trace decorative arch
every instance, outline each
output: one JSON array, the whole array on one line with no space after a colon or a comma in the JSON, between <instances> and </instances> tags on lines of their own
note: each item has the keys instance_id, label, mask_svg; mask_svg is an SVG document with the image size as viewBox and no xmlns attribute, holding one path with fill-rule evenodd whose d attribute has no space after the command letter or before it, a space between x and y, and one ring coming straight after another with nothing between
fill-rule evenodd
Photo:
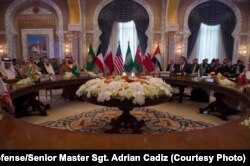
<instances>
[{"instance_id":1,"label":"decorative arch","mask_svg":"<svg viewBox=\"0 0 250 166\"><path fill-rule=\"evenodd\" d=\"M242 25L242 19L240 11L236 5L231 1L223 0L217 0L220 2L229 7L234 13L236 17L236 25L232 34L232 35L234 39L233 50L233 54L232 59L235 63L238 58L238 53L237 55L238 49L239 40L240 36L240 33ZM183 37L183 43L185 47L183 48L184 50L184 56L188 56L187 55L188 37L191 35L190 28L189 30L188 24L188 20L191 13L194 8L200 4L210 1L211 0L199 0L201 1L196 1L191 4L188 8L185 14L184 20Z\"/></svg>"},{"instance_id":2,"label":"decorative arch","mask_svg":"<svg viewBox=\"0 0 250 166\"><path fill-rule=\"evenodd\" d=\"M250 63L250 14L249 12L249 17L248 32L248 39L247 46L248 50L247 53L249 54L246 55L247 59L246 63L245 61L247 71L249 71L250 69L249 67L250 65L249 61Z\"/></svg>"},{"instance_id":3,"label":"decorative arch","mask_svg":"<svg viewBox=\"0 0 250 166\"><path fill-rule=\"evenodd\" d=\"M178 23L177 17L178 13L178 9L180 1L181 0L168 0L167 4L167 8L166 13L167 19L166 21L167 25L177 25Z\"/></svg>"},{"instance_id":4,"label":"decorative arch","mask_svg":"<svg viewBox=\"0 0 250 166\"><path fill-rule=\"evenodd\" d=\"M70 24L74 24L73 25L81 23L80 22L80 10L79 1L77 0L68 0L69 9L70 15Z\"/></svg>"},{"instance_id":5,"label":"decorative arch","mask_svg":"<svg viewBox=\"0 0 250 166\"><path fill-rule=\"evenodd\" d=\"M29 2L34 2L31 0L14 0L13 2L8 8L5 15L5 21L6 37L8 48L8 54L9 54L11 58L15 58L14 55L16 55L16 50L14 44L15 43L14 41L15 35L16 37L18 33L16 31L13 24L13 21L16 11L21 4ZM63 31L63 18L62 13L60 9L53 1L49 0L39 0L49 5L56 11L59 21L59 22L56 33L57 33L59 41L59 56L62 57L63 57L63 44L62 44L64 40Z\"/></svg>"},{"instance_id":6,"label":"decorative arch","mask_svg":"<svg viewBox=\"0 0 250 166\"><path fill-rule=\"evenodd\" d=\"M98 18L101 11L105 6L114 1L115 0L106 0L101 2L100 2L96 8L94 13L93 22L94 29L93 34L94 42L93 44L95 48L99 43L99 38L101 35L101 31L98 24ZM153 34L154 20L154 16L152 11L149 5L143 0L135 0L133 1L139 4L145 9L148 14L150 19L149 20L149 24L147 29L145 33L148 38L147 45L151 48L152 48L153 40Z\"/></svg>"}]
</instances>

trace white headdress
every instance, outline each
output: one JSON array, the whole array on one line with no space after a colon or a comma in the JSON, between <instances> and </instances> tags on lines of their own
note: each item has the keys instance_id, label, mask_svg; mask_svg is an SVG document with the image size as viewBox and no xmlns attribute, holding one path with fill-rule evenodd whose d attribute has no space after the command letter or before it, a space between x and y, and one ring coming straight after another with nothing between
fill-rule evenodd
<instances>
[{"instance_id":1,"label":"white headdress","mask_svg":"<svg viewBox=\"0 0 250 166\"><path fill-rule=\"evenodd\" d=\"M44 66L48 74L55 75L55 73L54 70L50 62L48 62L49 63L49 65L47 65L47 62L44 63ZM46 60L45 60L46 61Z\"/></svg>"},{"instance_id":2,"label":"white headdress","mask_svg":"<svg viewBox=\"0 0 250 166\"><path fill-rule=\"evenodd\" d=\"M16 77L16 73L10 58L6 57L2 59L1 67L3 71L4 71L8 79L15 79ZM8 69L6 69L4 65L6 63L10 63L10 68Z\"/></svg>"}]
</instances>

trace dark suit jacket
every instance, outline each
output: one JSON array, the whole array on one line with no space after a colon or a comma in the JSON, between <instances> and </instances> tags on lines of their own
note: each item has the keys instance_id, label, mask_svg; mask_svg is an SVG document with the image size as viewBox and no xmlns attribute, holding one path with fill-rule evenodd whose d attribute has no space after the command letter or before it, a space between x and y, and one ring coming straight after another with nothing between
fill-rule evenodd
<instances>
[{"instance_id":1,"label":"dark suit jacket","mask_svg":"<svg viewBox=\"0 0 250 166\"><path fill-rule=\"evenodd\" d=\"M37 65L39 68L41 73L43 74L47 74L45 67L43 62L38 62Z\"/></svg>"},{"instance_id":2,"label":"dark suit jacket","mask_svg":"<svg viewBox=\"0 0 250 166\"><path fill-rule=\"evenodd\" d=\"M199 70L200 66L198 63L196 66L193 64L192 63L191 68L192 73L194 71L196 74Z\"/></svg>"},{"instance_id":3,"label":"dark suit jacket","mask_svg":"<svg viewBox=\"0 0 250 166\"><path fill-rule=\"evenodd\" d=\"M174 73L176 73L177 72L179 67L178 68L178 64L174 64ZM170 66L173 64L169 64L167 67L167 70L165 71L170 71Z\"/></svg>"},{"instance_id":4,"label":"dark suit jacket","mask_svg":"<svg viewBox=\"0 0 250 166\"><path fill-rule=\"evenodd\" d=\"M239 66L239 72L242 73L244 71L245 67L244 65L239 65L235 65L235 69L237 66Z\"/></svg>"},{"instance_id":5,"label":"dark suit jacket","mask_svg":"<svg viewBox=\"0 0 250 166\"><path fill-rule=\"evenodd\" d=\"M218 71L217 69L218 73L220 72L222 74L231 72L230 71L230 67L227 65L223 65L225 66L220 66L222 67L218 68Z\"/></svg>"},{"instance_id":6,"label":"dark suit jacket","mask_svg":"<svg viewBox=\"0 0 250 166\"><path fill-rule=\"evenodd\" d=\"M245 67L244 65L238 65L236 64L232 66L231 67L229 71L230 74L234 76L238 76L244 71ZM237 65L239 67L239 71L238 72L240 73L237 73Z\"/></svg>"},{"instance_id":7,"label":"dark suit jacket","mask_svg":"<svg viewBox=\"0 0 250 166\"><path fill-rule=\"evenodd\" d=\"M184 72L188 74L192 74L192 68L191 64L186 63L181 71L180 67L181 68L180 66L182 65L178 65L178 71L177 69L178 73L183 73L184 73Z\"/></svg>"}]
</instances>

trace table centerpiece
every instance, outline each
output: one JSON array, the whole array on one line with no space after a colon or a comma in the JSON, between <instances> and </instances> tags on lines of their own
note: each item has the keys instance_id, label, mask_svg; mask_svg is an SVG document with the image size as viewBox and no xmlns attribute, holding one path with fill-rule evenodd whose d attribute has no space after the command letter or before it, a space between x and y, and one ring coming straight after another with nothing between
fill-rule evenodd
<instances>
[{"instance_id":1,"label":"table centerpiece","mask_svg":"<svg viewBox=\"0 0 250 166\"><path fill-rule=\"evenodd\" d=\"M111 122L113 128L109 132L119 132L120 129L124 129L132 128L132 133L140 133L140 128L144 125L144 121L142 120L139 122L134 116L129 113L135 107L147 106L159 104L165 101L167 101L168 97L172 95L172 90L171 86L167 84L160 78L156 78L149 76L132 77L130 76L107 76L109 77L104 77L92 79L88 81L84 84L80 86L76 93L79 96L84 96L87 101L98 105L114 107L118 107L122 112L121 116L120 116L115 120L114 118Z\"/></svg>"}]
</instances>

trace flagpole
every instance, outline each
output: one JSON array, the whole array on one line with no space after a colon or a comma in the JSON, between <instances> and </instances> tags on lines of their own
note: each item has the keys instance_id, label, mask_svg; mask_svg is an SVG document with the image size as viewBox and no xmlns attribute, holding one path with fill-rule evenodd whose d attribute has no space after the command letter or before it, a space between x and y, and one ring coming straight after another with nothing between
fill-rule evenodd
<instances>
[{"instance_id":1,"label":"flagpole","mask_svg":"<svg viewBox=\"0 0 250 166\"><path fill-rule=\"evenodd\" d=\"M101 51L101 53L103 57L103 68L104 66L103 76L106 77L107 75L107 71L106 73L107 67L106 69L105 58L107 57L104 57L106 53L103 54L102 45L100 41Z\"/></svg>"},{"instance_id":2,"label":"flagpole","mask_svg":"<svg viewBox=\"0 0 250 166\"><path fill-rule=\"evenodd\" d=\"M131 73L128 73L128 75L132 75L131 74L133 71L133 67L130 72ZM128 47L130 47L129 44L130 46L130 41L128 39ZM131 56L132 58L132 55ZM126 57L125 58L126 60ZM132 61L133 61L133 60L132 59Z\"/></svg>"},{"instance_id":3,"label":"flagpole","mask_svg":"<svg viewBox=\"0 0 250 166\"><path fill-rule=\"evenodd\" d=\"M107 70L106 66L107 66L104 62L104 76L107 76L107 71L105 70ZM104 56L104 58L105 58L105 57Z\"/></svg>"},{"instance_id":4,"label":"flagpole","mask_svg":"<svg viewBox=\"0 0 250 166\"><path fill-rule=\"evenodd\" d=\"M116 74L118 75L122 75L122 73L118 73L120 72L116 69ZM120 40L118 40L118 48L120 45ZM115 56L117 56L116 54ZM117 52L116 53L117 55ZM121 56L122 56L122 55L121 54Z\"/></svg>"}]
</instances>

